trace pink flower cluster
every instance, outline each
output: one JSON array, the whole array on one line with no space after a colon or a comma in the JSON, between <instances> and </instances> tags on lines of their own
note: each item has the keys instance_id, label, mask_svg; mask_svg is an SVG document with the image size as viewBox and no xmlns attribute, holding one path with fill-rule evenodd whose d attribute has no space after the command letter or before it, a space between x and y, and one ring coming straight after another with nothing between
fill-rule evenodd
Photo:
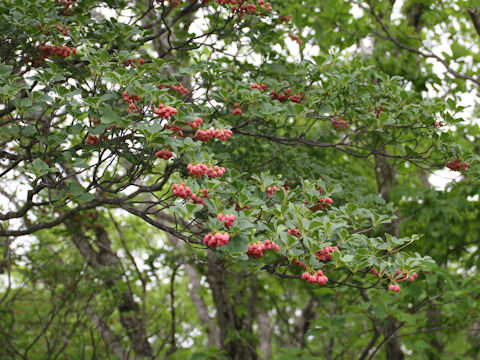
<instances>
[{"instance_id":1,"label":"pink flower cluster","mask_svg":"<svg viewBox=\"0 0 480 360\"><path fill-rule=\"evenodd\" d=\"M162 103L160 103L156 109L155 108L154 113L160 117L165 119L169 119L171 116L175 115L178 111L177 109L169 106L166 106Z\"/></svg>"},{"instance_id":2,"label":"pink flower cluster","mask_svg":"<svg viewBox=\"0 0 480 360\"><path fill-rule=\"evenodd\" d=\"M201 191L201 195L193 194L191 195L191 199L188 201L191 203L199 203L197 204L205 205L204 198L208 199L210 198L210 194L209 196L207 189L203 188Z\"/></svg>"},{"instance_id":3,"label":"pink flower cluster","mask_svg":"<svg viewBox=\"0 0 480 360\"><path fill-rule=\"evenodd\" d=\"M400 287L397 283L396 285L392 284L389 287L390 290L394 292L398 292L397 293L400 291Z\"/></svg>"},{"instance_id":4,"label":"pink flower cluster","mask_svg":"<svg viewBox=\"0 0 480 360\"><path fill-rule=\"evenodd\" d=\"M333 200L329 197L324 197L326 198L319 198L319 199L318 203L317 203L311 207L308 208L312 211L322 210L329 205L333 204ZM324 190L320 188L322 191L319 190L320 194Z\"/></svg>"},{"instance_id":5,"label":"pink flower cluster","mask_svg":"<svg viewBox=\"0 0 480 360\"><path fill-rule=\"evenodd\" d=\"M287 231L288 233L289 234L293 236L300 237L301 235L299 230L295 228L291 227L293 228L291 228Z\"/></svg>"},{"instance_id":6,"label":"pink flower cluster","mask_svg":"<svg viewBox=\"0 0 480 360\"><path fill-rule=\"evenodd\" d=\"M129 94L128 92L124 90L122 93L123 100L129 104L129 109L128 107L127 113L139 112L136 106L133 102L135 101L139 101L142 99L138 96Z\"/></svg>"},{"instance_id":7,"label":"pink flower cluster","mask_svg":"<svg viewBox=\"0 0 480 360\"><path fill-rule=\"evenodd\" d=\"M239 104L238 103L234 103L234 110L232 112L233 115L240 115L242 114L242 110L239 108Z\"/></svg>"},{"instance_id":8,"label":"pink flower cluster","mask_svg":"<svg viewBox=\"0 0 480 360\"><path fill-rule=\"evenodd\" d=\"M291 88L287 88L283 93L278 93L274 90L270 93L270 97L272 100L276 100L280 102L285 102L288 98L291 102L300 103L302 98L300 97L303 95L303 91L297 94L293 94Z\"/></svg>"},{"instance_id":9,"label":"pink flower cluster","mask_svg":"<svg viewBox=\"0 0 480 360\"><path fill-rule=\"evenodd\" d=\"M335 128L336 129L344 130L348 128L349 126L349 125L346 121L342 120L340 120L336 117L333 117L332 122L332 124Z\"/></svg>"},{"instance_id":10,"label":"pink flower cluster","mask_svg":"<svg viewBox=\"0 0 480 360\"><path fill-rule=\"evenodd\" d=\"M304 265L301 261L300 261L296 259L293 259L293 264L299 267L306 269L305 263Z\"/></svg>"},{"instance_id":11,"label":"pink flower cluster","mask_svg":"<svg viewBox=\"0 0 480 360\"><path fill-rule=\"evenodd\" d=\"M253 4L244 4L245 0L216 0L217 3L226 5L230 4L233 5L231 9L231 13L236 13L239 19L242 19L245 14L253 14L257 12L257 5ZM265 3L265 0L257 0L258 7L267 11L272 11L272 7L269 2Z\"/></svg>"},{"instance_id":12,"label":"pink flower cluster","mask_svg":"<svg viewBox=\"0 0 480 360\"><path fill-rule=\"evenodd\" d=\"M304 280L308 282L309 283L317 283L320 285L324 285L328 282L328 278L325 276L324 275L322 270L318 270L316 274L312 275L308 272L304 272L302 275L302 280Z\"/></svg>"},{"instance_id":13,"label":"pink flower cluster","mask_svg":"<svg viewBox=\"0 0 480 360\"><path fill-rule=\"evenodd\" d=\"M130 66L134 68L136 64L136 60L134 59L128 59L123 62L123 64L125 67L129 67ZM143 65L145 61L144 60L143 58L140 58L138 59L139 65Z\"/></svg>"},{"instance_id":14,"label":"pink flower cluster","mask_svg":"<svg viewBox=\"0 0 480 360\"><path fill-rule=\"evenodd\" d=\"M165 159L163 160L167 160L170 159L173 155L173 153L171 151L167 150L161 150L156 152L155 157Z\"/></svg>"},{"instance_id":15,"label":"pink flower cluster","mask_svg":"<svg viewBox=\"0 0 480 360\"><path fill-rule=\"evenodd\" d=\"M469 165L465 162L463 162L463 164L459 158L455 158L457 159L450 161L446 163L446 167L453 171L460 171L460 169L464 171L466 171Z\"/></svg>"},{"instance_id":16,"label":"pink flower cluster","mask_svg":"<svg viewBox=\"0 0 480 360\"><path fill-rule=\"evenodd\" d=\"M200 117L198 117L193 120L194 121L188 122L185 123L194 129L200 127L203 122L202 118Z\"/></svg>"},{"instance_id":17,"label":"pink flower cluster","mask_svg":"<svg viewBox=\"0 0 480 360\"><path fill-rule=\"evenodd\" d=\"M45 45L45 43L42 43L38 48L40 52L42 52L44 58L45 58L56 55L62 58L65 58L71 55L71 53L76 54L76 48L70 48L66 46L62 46L58 45L57 46L49 45Z\"/></svg>"},{"instance_id":18,"label":"pink flower cluster","mask_svg":"<svg viewBox=\"0 0 480 360\"><path fill-rule=\"evenodd\" d=\"M173 185L173 195L185 199L192 195L192 191L191 191L190 187L186 186L186 184L182 182L180 185L176 184Z\"/></svg>"},{"instance_id":19,"label":"pink flower cluster","mask_svg":"<svg viewBox=\"0 0 480 360\"><path fill-rule=\"evenodd\" d=\"M226 227L227 226L232 226L234 221L236 220L235 215L231 214L224 215L221 213L220 212L217 216L218 220L224 223Z\"/></svg>"},{"instance_id":20,"label":"pink flower cluster","mask_svg":"<svg viewBox=\"0 0 480 360\"><path fill-rule=\"evenodd\" d=\"M402 273L400 270L397 270L394 277L396 281L406 281L408 277L408 281L409 281L413 282L417 276L418 276L416 272L413 272L412 275L408 276L409 272L408 270L404 270Z\"/></svg>"},{"instance_id":21,"label":"pink flower cluster","mask_svg":"<svg viewBox=\"0 0 480 360\"><path fill-rule=\"evenodd\" d=\"M198 129L194 137L195 140L199 140L203 142L207 142L209 141L214 137L219 140L225 141L231 138L233 134L232 130L226 129L216 129L202 130Z\"/></svg>"},{"instance_id":22,"label":"pink flower cluster","mask_svg":"<svg viewBox=\"0 0 480 360\"><path fill-rule=\"evenodd\" d=\"M225 232L224 234L218 233L217 232L214 236L212 233L208 233L204 238L203 243L208 246L214 249L218 246L222 246L228 244L230 237L229 233Z\"/></svg>"},{"instance_id":23,"label":"pink flower cluster","mask_svg":"<svg viewBox=\"0 0 480 360\"><path fill-rule=\"evenodd\" d=\"M402 272L401 270L397 270L395 274L387 275L389 274L386 275L388 279L389 279L391 283L389 286L389 290L393 291L394 292L398 292L400 291L400 287L397 282L408 281L413 282L417 277L418 276L416 272L411 273L412 270L405 270ZM378 277L383 278L384 272L383 270L381 273L381 275L379 275L378 270L374 268L373 268L368 271Z\"/></svg>"},{"instance_id":24,"label":"pink flower cluster","mask_svg":"<svg viewBox=\"0 0 480 360\"><path fill-rule=\"evenodd\" d=\"M323 261L329 260L332 259L331 253L333 253L333 251L339 251L338 247L334 246L336 247L326 247L322 250L319 251L315 254L318 260Z\"/></svg>"},{"instance_id":25,"label":"pink flower cluster","mask_svg":"<svg viewBox=\"0 0 480 360\"><path fill-rule=\"evenodd\" d=\"M266 196L270 197L274 195L274 194L279 190L281 189L276 186L272 186L274 187L268 187L267 189L268 195Z\"/></svg>"},{"instance_id":26,"label":"pink flower cluster","mask_svg":"<svg viewBox=\"0 0 480 360\"><path fill-rule=\"evenodd\" d=\"M260 241L255 242L252 244L248 244L247 247L248 248L247 253L246 253L248 257L261 258L264 256L264 251L273 249L275 251L279 251L280 247L275 243L273 241L267 240L264 243Z\"/></svg>"},{"instance_id":27,"label":"pink flower cluster","mask_svg":"<svg viewBox=\"0 0 480 360\"><path fill-rule=\"evenodd\" d=\"M201 178L201 176L206 174L209 178L214 178L222 176L226 171L224 167L218 167L220 166L216 165L213 167L209 167L202 163L196 164L198 165L193 165L193 163L189 163L187 166L187 169L190 175L193 175L197 177L197 178Z\"/></svg>"},{"instance_id":28,"label":"pink flower cluster","mask_svg":"<svg viewBox=\"0 0 480 360\"><path fill-rule=\"evenodd\" d=\"M255 83L250 86L250 90L257 89L262 92L266 90L267 86L267 84L259 84Z\"/></svg>"},{"instance_id":29,"label":"pink flower cluster","mask_svg":"<svg viewBox=\"0 0 480 360\"><path fill-rule=\"evenodd\" d=\"M175 91L176 91L181 95L190 93L189 92L189 90L183 86L184 85L180 83L176 85L171 85L170 88Z\"/></svg>"}]
</instances>

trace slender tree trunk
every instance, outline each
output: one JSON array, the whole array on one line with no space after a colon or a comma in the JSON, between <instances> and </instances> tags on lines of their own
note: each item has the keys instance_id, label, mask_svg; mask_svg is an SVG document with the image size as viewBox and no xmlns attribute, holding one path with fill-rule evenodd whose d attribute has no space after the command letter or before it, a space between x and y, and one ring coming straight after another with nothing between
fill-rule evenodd
<instances>
[{"instance_id":1,"label":"slender tree trunk","mask_svg":"<svg viewBox=\"0 0 480 360\"><path fill-rule=\"evenodd\" d=\"M185 271L189 279L189 284L191 284L191 288L189 292L193 303L196 309L200 321L206 328L208 343L209 346L219 349L221 348L221 342L218 329L214 321L209 315L207 306L200 294L201 283L200 276L195 266L188 262L189 259L183 243L172 235L165 232L165 234L178 251L182 253L184 259L183 264L185 268ZM156 220L163 222L167 225L171 225L170 219L160 213L156 213Z\"/></svg>"},{"instance_id":2,"label":"slender tree trunk","mask_svg":"<svg viewBox=\"0 0 480 360\"><path fill-rule=\"evenodd\" d=\"M318 305L318 301L314 297L310 297L308 302L303 309L301 314L297 318L294 325L293 330L290 335L290 345L296 348L303 349L305 346L305 335L308 331L310 329L311 323L316 317L316 309Z\"/></svg>"},{"instance_id":3,"label":"slender tree trunk","mask_svg":"<svg viewBox=\"0 0 480 360\"><path fill-rule=\"evenodd\" d=\"M385 201L389 201L391 191L396 184L397 184L395 168L391 165L385 157L376 157L376 175L378 188L381 196ZM385 342L386 356L386 360L404 360L404 355L401 349L401 344L400 337L390 336L398 326L398 322L394 319L389 319L382 326L384 337L390 337L390 339ZM391 225L386 230L386 232L394 236L399 236L400 224L398 219L393 221Z\"/></svg>"},{"instance_id":4,"label":"slender tree trunk","mask_svg":"<svg viewBox=\"0 0 480 360\"><path fill-rule=\"evenodd\" d=\"M256 314L258 328L259 346L258 346L261 356L261 360L271 360L271 350L272 352L271 343L272 330L271 328L269 315L267 311L263 311L260 309Z\"/></svg>"},{"instance_id":5,"label":"slender tree trunk","mask_svg":"<svg viewBox=\"0 0 480 360\"><path fill-rule=\"evenodd\" d=\"M240 316L235 313L235 304L230 299L229 284L225 270L221 265L214 251L208 250L207 261L208 259L207 280L211 288L213 300L215 304L217 312L217 320L219 328L222 347L226 352L228 360L256 360L257 356L256 352L255 345L252 341L252 327L253 317L248 315L244 316ZM245 302L247 294L236 293L233 297L237 302Z\"/></svg>"},{"instance_id":6,"label":"slender tree trunk","mask_svg":"<svg viewBox=\"0 0 480 360\"><path fill-rule=\"evenodd\" d=\"M123 292L118 294L117 298L118 302L117 307L120 314L120 321L130 340L131 346L134 350L137 356L152 359L154 358L153 351L149 343L144 320L142 316L138 305L130 288L127 286ZM113 267L119 270L118 274L123 273L120 260L116 254L111 248L111 241L108 234L102 227L96 228L96 244L99 249L98 252L93 248L85 234L79 229L76 231L72 231L72 240L75 245L91 267L97 269L104 267ZM113 275L105 279L106 287L113 288L115 284L122 281L121 275ZM70 223L66 225L75 228L76 224Z\"/></svg>"}]
</instances>

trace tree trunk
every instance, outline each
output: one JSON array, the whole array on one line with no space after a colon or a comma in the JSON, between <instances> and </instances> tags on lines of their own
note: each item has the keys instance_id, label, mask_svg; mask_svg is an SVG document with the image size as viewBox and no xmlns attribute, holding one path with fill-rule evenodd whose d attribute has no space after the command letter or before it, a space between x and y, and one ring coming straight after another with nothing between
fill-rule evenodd
<instances>
[{"instance_id":1,"label":"tree trunk","mask_svg":"<svg viewBox=\"0 0 480 360\"><path fill-rule=\"evenodd\" d=\"M269 315L267 311L262 309L259 309L256 314L257 323L258 327L259 347L260 354L262 360L271 360L271 350L272 352L271 343L271 339L272 331L270 323L270 319Z\"/></svg>"},{"instance_id":2,"label":"tree trunk","mask_svg":"<svg viewBox=\"0 0 480 360\"><path fill-rule=\"evenodd\" d=\"M385 201L389 201L390 193L393 187L397 184L395 168L390 164L388 162L387 158L383 157L375 157L376 165L376 176L378 188L381 196ZM398 328L398 323L394 318L386 321L382 327L385 338L390 337L388 341L385 342L386 356L386 360L404 360L404 355L401 349L401 342L399 337L389 335ZM386 230L386 232L394 236L398 236L400 231L400 224L398 219L393 221L391 225Z\"/></svg>"},{"instance_id":3,"label":"tree trunk","mask_svg":"<svg viewBox=\"0 0 480 360\"><path fill-rule=\"evenodd\" d=\"M255 346L251 339L253 317L248 315L241 317L236 314L234 309L235 303L230 302L230 295L226 272L219 261L214 251L208 250L207 261L208 259L207 280L211 288L213 300L215 304L217 312L217 320L220 332L220 340L229 360L256 360L257 356ZM244 301L246 294L238 293L233 297L239 302Z\"/></svg>"},{"instance_id":4,"label":"tree trunk","mask_svg":"<svg viewBox=\"0 0 480 360\"><path fill-rule=\"evenodd\" d=\"M131 345L137 356L154 359L153 351L148 341L144 320L140 313L139 307L135 300L131 290L128 286L116 297L119 301L117 307L120 313L120 321L130 340ZM85 235L80 229L72 231L72 240L82 255L87 261L92 268L97 269L103 267L112 267L120 269L121 263L118 257L111 248L111 241L107 232L101 227L96 228L96 241L99 251L94 249ZM122 281L121 275L113 275L105 279L106 287L113 288L115 284ZM66 225L72 228L79 226L71 222Z\"/></svg>"},{"instance_id":5,"label":"tree trunk","mask_svg":"<svg viewBox=\"0 0 480 360\"><path fill-rule=\"evenodd\" d=\"M305 335L310 328L312 320L314 320L316 316L316 309L318 305L318 301L314 297L310 297L309 302L305 306L300 316L296 319L295 324L292 331L290 335L290 345L295 348L302 349L305 347Z\"/></svg>"}]
</instances>

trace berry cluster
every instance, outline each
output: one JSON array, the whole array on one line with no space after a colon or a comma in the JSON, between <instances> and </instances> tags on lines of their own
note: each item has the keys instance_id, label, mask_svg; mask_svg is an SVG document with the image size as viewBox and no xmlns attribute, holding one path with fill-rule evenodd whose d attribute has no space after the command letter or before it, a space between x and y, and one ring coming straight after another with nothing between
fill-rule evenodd
<instances>
[{"instance_id":1,"label":"berry cluster","mask_svg":"<svg viewBox=\"0 0 480 360\"><path fill-rule=\"evenodd\" d=\"M50 25L56 28L58 32L59 32L65 36L67 36L70 29L70 27L69 26L63 27L57 24ZM39 26L40 31L41 30L41 26Z\"/></svg>"},{"instance_id":2,"label":"berry cluster","mask_svg":"<svg viewBox=\"0 0 480 360\"><path fill-rule=\"evenodd\" d=\"M314 211L321 210L328 206L329 205L333 204L333 200L329 197L324 197L326 198L319 198L319 199L318 203L309 208L309 210ZM322 191L323 193L323 189L321 189Z\"/></svg>"},{"instance_id":3,"label":"berry cluster","mask_svg":"<svg viewBox=\"0 0 480 360\"><path fill-rule=\"evenodd\" d=\"M300 37L294 34L289 34L289 37L298 44L300 45L303 44L303 40L300 39Z\"/></svg>"},{"instance_id":4,"label":"berry cluster","mask_svg":"<svg viewBox=\"0 0 480 360\"><path fill-rule=\"evenodd\" d=\"M182 182L180 185L176 184L173 185L173 195L181 198L186 199L193 194L191 190L190 187L186 186L186 184Z\"/></svg>"},{"instance_id":5,"label":"berry cluster","mask_svg":"<svg viewBox=\"0 0 480 360\"><path fill-rule=\"evenodd\" d=\"M342 120L340 120L336 117L334 116L332 120L332 124L335 129L345 130L346 129L350 126L349 125L346 121Z\"/></svg>"},{"instance_id":6,"label":"berry cluster","mask_svg":"<svg viewBox=\"0 0 480 360\"><path fill-rule=\"evenodd\" d=\"M465 162L460 162L462 161L458 158L455 159L446 163L446 167L453 171L458 171L463 170L461 171L466 171L469 165Z\"/></svg>"},{"instance_id":7,"label":"berry cluster","mask_svg":"<svg viewBox=\"0 0 480 360\"><path fill-rule=\"evenodd\" d=\"M218 233L217 232L214 236L212 233L208 233L204 238L203 243L208 246L214 249L218 246L222 246L228 244L230 237L229 233L225 232L224 234Z\"/></svg>"},{"instance_id":8,"label":"berry cluster","mask_svg":"<svg viewBox=\"0 0 480 360\"><path fill-rule=\"evenodd\" d=\"M169 106L166 106L162 103L160 103L156 109L155 107L154 113L160 117L161 118L168 119L172 116L176 114L178 111L177 109Z\"/></svg>"},{"instance_id":9,"label":"berry cluster","mask_svg":"<svg viewBox=\"0 0 480 360\"><path fill-rule=\"evenodd\" d=\"M259 84L255 83L250 86L250 90L257 89L261 92L265 91L267 87L267 84Z\"/></svg>"},{"instance_id":10,"label":"berry cluster","mask_svg":"<svg viewBox=\"0 0 480 360\"><path fill-rule=\"evenodd\" d=\"M267 190L268 195L266 196L270 197L274 195L278 190L279 190L281 189L276 186L272 186L274 187L268 187Z\"/></svg>"},{"instance_id":11,"label":"berry cluster","mask_svg":"<svg viewBox=\"0 0 480 360\"><path fill-rule=\"evenodd\" d=\"M197 203L203 205L205 205L204 198L208 199L210 198L210 194L209 196L207 189L203 188L201 191L201 195L193 194L191 195L191 199L188 201L191 203Z\"/></svg>"},{"instance_id":12,"label":"berry cluster","mask_svg":"<svg viewBox=\"0 0 480 360\"><path fill-rule=\"evenodd\" d=\"M242 110L239 107L238 103L234 103L234 110L232 112L233 115L240 115L242 114Z\"/></svg>"},{"instance_id":13,"label":"berry cluster","mask_svg":"<svg viewBox=\"0 0 480 360\"><path fill-rule=\"evenodd\" d=\"M400 291L400 287L397 282L408 281L413 282L417 277L418 276L416 272L411 273L411 276L409 270L405 270L402 272L401 270L397 270L395 274L393 275L388 275L387 273L387 278L389 279L391 283L389 287L390 290L395 292L399 292ZM374 268L373 267L370 271L370 272L378 277L382 278L384 274L383 270L380 276L378 270Z\"/></svg>"},{"instance_id":14,"label":"berry cluster","mask_svg":"<svg viewBox=\"0 0 480 360\"><path fill-rule=\"evenodd\" d=\"M88 134L85 142L89 145L98 145L100 142L100 138L96 136L89 134Z\"/></svg>"},{"instance_id":15,"label":"berry cluster","mask_svg":"<svg viewBox=\"0 0 480 360\"><path fill-rule=\"evenodd\" d=\"M194 121L188 122L186 122L186 124L194 129L200 127L203 122L202 118L200 117L198 117L193 120Z\"/></svg>"},{"instance_id":16,"label":"berry cluster","mask_svg":"<svg viewBox=\"0 0 480 360\"><path fill-rule=\"evenodd\" d=\"M397 270L395 275L394 277L396 281L407 281L413 282L417 276L418 276L416 272L413 272L410 276L408 270L404 270L402 273L400 270Z\"/></svg>"},{"instance_id":17,"label":"berry cluster","mask_svg":"<svg viewBox=\"0 0 480 360\"><path fill-rule=\"evenodd\" d=\"M127 67L131 66L133 69L136 65L136 59L129 59L124 61L123 60L123 64L126 68ZM143 58L139 58L138 61L140 66L144 64L144 62L145 62Z\"/></svg>"},{"instance_id":18,"label":"berry cluster","mask_svg":"<svg viewBox=\"0 0 480 360\"><path fill-rule=\"evenodd\" d=\"M183 86L184 85L180 83L176 85L171 85L171 89L179 93L181 95L190 93L189 92L189 90Z\"/></svg>"},{"instance_id":19,"label":"berry cluster","mask_svg":"<svg viewBox=\"0 0 480 360\"><path fill-rule=\"evenodd\" d=\"M303 94L302 92L298 94L293 94L291 88L287 88L282 94L278 93L274 90L270 93L270 97L272 100L276 100L280 102L285 102L288 98L291 102L300 103L301 101L301 97Z\"/></svg>"},{"instance_id":20,"label":"berry cluster","mask_svg":"<svg viewBox=\"0 0 480 360\"><path fill-rule=\"evenodd\" d=\"M229 4L233 5L231 9L232 13L236 13L239 19L243 18L245 14L253 14L257 12L257 6L258 4L259 8L267 11L272 11L272 7L268 1L266 4L264 0L258 0L256 5L254 4L243 4L249 0L216 0L217 3L226 5Z\"/></svg>"},{"instance_id":21,"label":"berry cluster","mask_svg":"<svg viewBox=\"0 0 480 360\"><path fill-rule=\"evenodd\" d=\"M328 282L328 278L324 275L322 270L318 270L314 275L312 275L308 272L304 272L302 275L302 280L304 280L308 283L317 283L320 285L324 285Z\"/></svg>"},{"instance_id":22,"label":"berry cluster","mask_svg":"<svg viewBox=\"0 0 480 360\"><path fill-rule=\"evenodd\" d=\"M331 253L333 253L335 251L339 251L338 247L336 246L334 247L326 247L322 250L319 251L315 254L317 259L324 262L327 260L333 259L332 258Z\"/></svg>"},{"instance_id":23,"label":"berry cluster","mask_svg":"<svg viewBox=\"0 0 480 360\"><path fill-rule=\"evenodd\" d=\"M296 259L293 259L292 263L294 263L292 264L302 268L306 269L306 265L304 264L300 261Z\"/></svg>"},{"instance_id":24,"label":"berry cluster","mask_svg":"<svg viewBox=\"0 0 480 360\"><path fill-rule=\"evenodd\" d=\"M329 197L324 197L326 198L319 198L319 202L322 203L329 205L333 204L333 200Z\"/></svg>"},{"instance_id":25,"label":"berry cluster","mask_svg":"<svg viewBox=\"0 0 480 360\"><path fill-rule=\"evenodd\" d=\"M213 130L211 129L207 130L197 130L196 135L195 133L194 139L197 140L204 142L206 142L210 141L213 137Z\"/></svg>"},{"instance_id":26,"label":"berry cluster","mask_svg":"<svg viewBox=\"0 0 480 360\"><path fill-rule=\"evenodd\" d=\"M397 294L400 290L400 286L398 284L394 285L395 284L390 284L389 289L390 290L394 292L397 292Z\"/></svg>"},{"instance_id":27,"label":"berry cluster","mask_svg":"<svg viewBox=\"0 0 480 360\"><path fill-rule=\"evenodd\" d=\"M193 175L198 178L201 178L201 176L206 174L209 178L214 178L222 176L226 171L224 167L218 167L220 166L216 165L213 167L209 167L206 165L202 163L196 164L198 165L193 165L193 163L189 163L187 166L187 169L190 175Z\"/></svg>"},{"instance_id":28,"label":"berry cluster","mask_svg":"<svg viewBox=\"0 0 480 360\"><path fill-rule=\"evenodd\" d=\"M214 130L213 131L213 136L217 139L222 141L226 141L232 137L233 133L230 129L216 129Z\"/></svg>"},{"instance_id":29,"label":"berry cluster","mask_svg":"<svg viewBox=\"0 0 480 360\"><path fill-rule=\"evenodd\" d=\"M270 3L268 1L266 4L264 0L258 0L258 6L259 4L260 8L265 9L268 11L272 11L273 9Z\"/></svg>"},{"instance_id":30,"label":"berry cluster","mask_svg":"<svg viewBox=\"0 0 480 360\"><path fill-rule=\"evenodd\" d=\"M182 137L183 137L183 131L181 126L175 125L166 124L164 128L164 129L169 130L173 132L177 133L177 136ZM171 136L174 137L174 135Z\"/></svg>"},{"instance_id":31,"label":"berry cluster","mask_svg":"<svg viewBox=\"0 0 480 360\"><path fill-rule=\"evenodd\" d=\"M289 234L293 236L300 237L301 235L299 230L295 228L291 227L293 228L291 228L287 231L288 233Z\"/></svg>"},{"instance_id":32,"label":"berry cluster","mask_svg":"<svg viewBox=\"0 0 480 360\"><path fill-rule=\"evenodd\" d=\"M220 212L217 216L217 219L225 224L225 226L232 226L234 221L236 220L235 215L231 214L224 215L221 213Z\"/></svg>"},{"instance_id":33,"label":"berry cluster","mask_svg":"<svg viewBox=\"0 0 480 360\"><path fill-rule=\"evenodd\" d=\"M28 60L35 66L42 66L44 63L46 58L54 56L58 56L62 58L68 58L71 54L76 55L76 48L70 48L66 46L62 46L58 45L56 46L50 45L46 45L43 41L37 49L43 54Z\"/></svg>"},{"instance_id":34,"label":"berry cluster","mask_svg":"<svg viewBox=\"0 0 480 360\"><path fill-rule=\"evenodd\" d=\"M278 252L280 248L277 244L272 241L268 240L266 240L264 244L262 241L258 241L247 245L248 250L247 251L247 256L253 258L262 258L264 255L264 251L273 249L273 250Z\"/></svg>"},{"instance_id":35,"label":"berry cluster","mask_svg":"<svg viewBox=\"0 0 480 360\"><path fill-rule=\"evenodd\" d=\"M210 141L213 137L219 140L225 141L232 137L233 133L231 130L227 129L216 129L202 130L198 129L194 137L195 140L200 140L198 141L206 142Z\"/></svg>"},{"instance_id":36,"label":"berry cluster","mask_svg":"<svg viewBox=\"0 0 480 360\"><path fill-rule=\"evenodd\" d=\"M123 101L127 102L129 105L128 110L127 108L127 113L132 113L137 112L139 111L134 103L134 101L140 101L141 98L138 96L129 94L125 89L122 93Z\"/></svg>"},{"instance_id":37,"label":"berry cluster","mask_svg":"<svg viewBox=\"0 0 480 360\"><path fill-rule=\"evenodd\" d=\"M173 153L169 150L160 150L155 153L155 157L160 158L166 160L170 159L173 155Z\"/></svg>"},{"instance_id":38,"label":"berry cluster","mask_svg":"<svg viewBox=\"0 0 480 360\"><path fill-rule=\"evenodd\" d=\"M299 103L301 102L301 98L299 94L292 94L294 95L290 95L289 98L290 101L295 103Z\"/></svg>"}]
</instances>

